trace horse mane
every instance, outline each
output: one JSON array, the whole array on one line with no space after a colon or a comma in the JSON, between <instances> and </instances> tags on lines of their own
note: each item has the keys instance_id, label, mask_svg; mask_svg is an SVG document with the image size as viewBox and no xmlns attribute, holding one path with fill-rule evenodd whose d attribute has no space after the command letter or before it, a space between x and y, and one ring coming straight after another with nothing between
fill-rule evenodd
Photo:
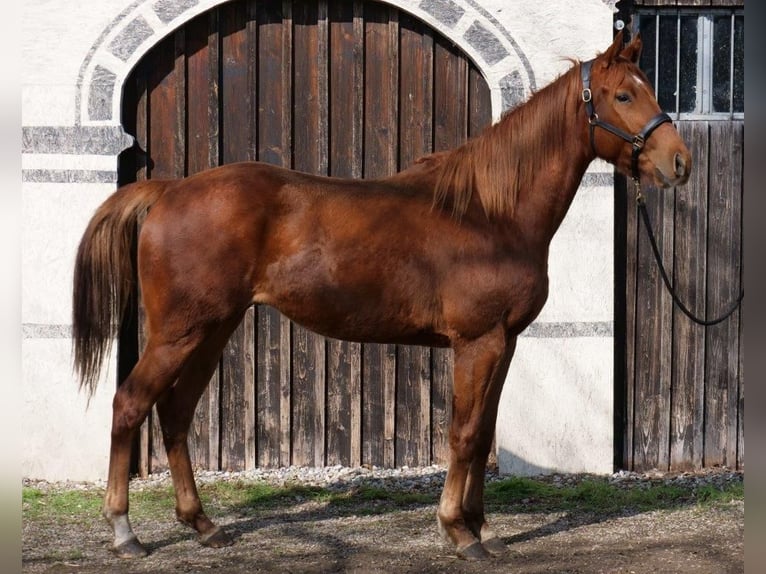
<instances>
[{"instance_id":1,"label":"horse mane","mask_svg":"<svg viewBox=\"0 0 766 574\"><path fill-rule=\"evenodd\" d=\"M487 217L491 219L500 216L513 214L521 189L531 186L535 175L548 167L555 153L565 144L569 125L561 116L572 106L574 92L579 89L579 66L575 65L551 83L535 93L524 103L506 112L497 123L489 126L479 135L448 153L438 174L434 194L434 205L445 209L451 205L454 216L458 218L465 214L475 192Z\"/></svg>"}]
</instances>

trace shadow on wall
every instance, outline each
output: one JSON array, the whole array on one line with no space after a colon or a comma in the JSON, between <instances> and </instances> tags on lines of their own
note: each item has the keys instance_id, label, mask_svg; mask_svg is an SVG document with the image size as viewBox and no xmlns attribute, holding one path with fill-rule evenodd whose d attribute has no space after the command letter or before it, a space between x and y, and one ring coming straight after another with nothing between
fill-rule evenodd
<instances>
[{"instance_id":1,"label":"shadow on wall","mask_svg":"<svg viewBox=\"0 0 766 574\"><path fill-rule=\"evenodd\" d=\"M555 467L536 464L504 448L497 449L497 462L499 474L510 476L531 477L544 475L561 474L579 474L608 475L613 471L604 469L600 471L596 471L586 468L578 468L576 462L568 468ZM575 453L573 453L572 459L577 458Z\"/></svg>"},{"instance_id":2,"label":"shadow on wall","mask_svg":"<svg viewBox=\"0 0 766 574\"><path fill-rule=\"evenodd\" d=\"M503 448L499 448L497 452L497 459L498 469L502 475L519 476L532 476L556 474L561 472L560 469L551 468L535 464Z\"/></svg>"}]
</instances>

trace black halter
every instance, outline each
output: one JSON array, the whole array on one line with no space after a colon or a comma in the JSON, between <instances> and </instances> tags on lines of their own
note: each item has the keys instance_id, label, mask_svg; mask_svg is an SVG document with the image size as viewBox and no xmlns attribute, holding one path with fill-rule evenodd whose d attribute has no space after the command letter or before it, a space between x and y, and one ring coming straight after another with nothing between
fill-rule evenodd
<instances>
[{"instance_id":1,"label":"black halter","mask_svg":"<svg viewBox=\"0 0 766 574\"><path fill-rule=\"evenodd\" d=\"M594 133L596 127L600 127L611 133L632 144L631 173L633 180L638 181L640 176L638 166L639 155L643 149L645 142L654 130L665 122L673 122L669 115L663 112L656 115L651 119L638 134L632 135L613 125L600 120L594 109L590 84L590 73L593 60L581 63L581 76L583 85L582 96L588 118L590 130L590 143L593 152L596 156Z\"/></svg>"}]
</instances>

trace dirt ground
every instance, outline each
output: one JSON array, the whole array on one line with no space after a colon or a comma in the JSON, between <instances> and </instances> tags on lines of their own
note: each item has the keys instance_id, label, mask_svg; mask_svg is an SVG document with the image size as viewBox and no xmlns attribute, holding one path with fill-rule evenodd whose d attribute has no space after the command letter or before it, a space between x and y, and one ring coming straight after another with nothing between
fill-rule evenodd
<instances>
[{"instance_id":1,"label":"dirt ground","mask_svg":"<svg viewBox=\"0 0 766 574\"><path fill-rule=\"evenodd\" d=\"M536 512L534 506L490 509L488 517L495 530L509 546L506 554L482 563L461 561L438 536L435 525L436 505L420 504L391 508L369 500L345 509L297 500L289 504L248 513L237 510L217 514L216 518L235 538L234 546L216 550L199 546L192 531L168 518L158 520L134 519L134 529L151 553L148 557L133 561L120 560L109 553L110 533L103 520L79 521L64 526L44 519L24 520L22 539L22 572L35 573L192 573L212 571L239 574L258 572L293 573L479 573L483 574L506 573L736 573L744 571L744 501L707 506L693 504L672 509L601 516L596 513Z\"/></svg>"}]
</instances>

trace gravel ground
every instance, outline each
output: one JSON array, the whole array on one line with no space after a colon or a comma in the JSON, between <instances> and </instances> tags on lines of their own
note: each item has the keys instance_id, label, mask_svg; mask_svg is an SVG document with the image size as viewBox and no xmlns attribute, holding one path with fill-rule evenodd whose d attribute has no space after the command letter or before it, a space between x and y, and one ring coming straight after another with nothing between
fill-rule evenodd
<instances>
[{"instance_id":1,"label":"gravel ground","mask_svg":"<svg viewBox=\"0 0 766 574\"><path fill-rule=\"evenodd\" d=\"M152 521L134 520L134 529L150 550L149 557L133 562L122 561L109 554L110 532L102 520L77 521L63 528L53 521L24 519L22 538L23 572L52 574L75 572L90 573L207 572L366 572L529 573L546 572L579 573L705 572L710 574L744 572L744 502L709 506L690 505L674 509L601 516L594 512L538 511L532 502L507 509L492 507L487 517L510 548L506 554L483 563L469 563L456 559L452 550L441 541L435 529L435 503L396 508L367 500L348 508L297 499L288 504L251 511L233 509L215 517L235 537L235 545L218 551L198 546L191 531L167 517ZM389 469L329 467L324 469L294 467L237 472L198 472L198 483L218 481L263 481L274 485L297 484L321 487L340 492L352 492L361 485L393 491L419 492L436 495L441 492L446 470L440 467ZM720 486L744 480L744 473L718 469L692 473L615 473L607 479L621 488L647 488L659 482L694 489L709 485ZM23 485L45 490L104 489L105 483L54 483L26 480ZM132 491L171 485L168 473L130 481ZM588 477L583 475L551 475L538 478L554 485L571 486ZM491 471L486 474L488 483L503 478Z\"/></svg>"},{"instance_id":2,"label":"gravel ground","mask_svg":"<svg viewBox=\"0 0 766 574\"><path fill-rule=\"evenodd\" d=\"M322 487L332 491L345 491L361 485L384 488L397 491L414 491L426 493L441 493L447 469L434 465L426 467L386 469L375 467L362 467L352 468L339 466L321 467L287 467L271 469L257 469L238 472L216 471L197 471L195 475L198 484L226 481L263 482L276 486L291 484ZM690 489L710 485L720 487L732 482L743 482L745 473L726 469L715 468L692 472L665 472L655 471L644 473L620 471L606 478L609 483L627 488L647 488L654 484L674 485ZM106 488L106 481L101 480L90 482L52 482L40 480L23 479L24 486L43 490L98 490ZM135 477L130 481L130 489L136 491L172 485L169 470L143 478ZM563 486L576 484L589 476L584 474L552 474L535 477L536 479ZM504 479L496 470L488 469L486 475L486 484Z\"/></svg>"}]
</instances>

